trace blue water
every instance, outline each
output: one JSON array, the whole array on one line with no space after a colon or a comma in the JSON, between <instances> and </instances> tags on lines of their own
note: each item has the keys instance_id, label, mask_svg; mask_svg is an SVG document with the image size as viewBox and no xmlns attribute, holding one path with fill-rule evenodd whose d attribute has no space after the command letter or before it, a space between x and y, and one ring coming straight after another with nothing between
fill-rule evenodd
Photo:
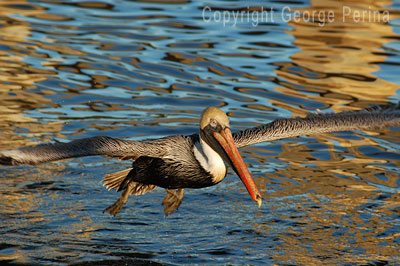
<instances>
[{"instance_id":1,"label":"blue water","mask_svg":"<svg viewBox=\"0 0 400 266\"><path fill-rule=\"evenodd\" d=\"M199 117L205 106L218 106L228 114L234 131L270 122L277 118L303 116L311 112L338 112L400 101L398 4L361 2L356 4L345 1L274 1L140 2L123 0L87 1L50 1L0 2L0 84L0 149L8 149L52 141L64 141L100 135L136 140L198 132ZM185 199L177 212L165 218L161 204L166 192L161 188L140 197L132 197L121 213L114 218L101 212L120 196L116 193L107 191L100 182L103 176L130 166L130 162L101 157L87 157L39 165L39 166L0 167L0 264L12 265L159 265L206 264L215 265L399 265L400 132L398 128L367 132L343 132L275 141L241 149L241 153L263 194L263 205L259 209L234 173L230 171L223 183L205 189L185 191ZM355 21L348 17L342 21L343 6L350 6L353 12L388 10L391 21L371 20ZM332 11L336 16L334 22L307 21L293 17L297 9L304 13Z\"/></svg>"}]
</instances>

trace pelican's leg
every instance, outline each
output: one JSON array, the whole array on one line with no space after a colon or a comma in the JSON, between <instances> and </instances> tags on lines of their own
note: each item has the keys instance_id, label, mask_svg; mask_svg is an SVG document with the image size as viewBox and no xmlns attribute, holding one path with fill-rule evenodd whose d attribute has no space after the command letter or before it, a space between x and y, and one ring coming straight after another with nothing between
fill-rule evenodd
<instances>
[{"instance_id":1,"label":"pelican's leg","mask_svg":"<svg viewBox=\"0 0 400 266\"><path fill-rule=\"evenodd\" d=\"M104 210L103 213L105 212L109 212L110 214L114 216L119 213L122 209L123 206L127 203L128 199L128 197L131 193L131 183L130 183L127 188L123 191L120 197L115 203Z\"/></svg>"},{"instance_id":2,"label":"pelican's leg","mask_svg":"<svg viewBox=\"0 0 400 266\"><path fill-rule=\"evenodd\" d=\"M178 209L181 204L183 200L184 193L184 189L180 189L174 190L170 189L166 189L167 193L167 194L162 203L165 206L164 211L165 216L167 216L172 213L177 209Z\"/></svg>"}]
</instances>

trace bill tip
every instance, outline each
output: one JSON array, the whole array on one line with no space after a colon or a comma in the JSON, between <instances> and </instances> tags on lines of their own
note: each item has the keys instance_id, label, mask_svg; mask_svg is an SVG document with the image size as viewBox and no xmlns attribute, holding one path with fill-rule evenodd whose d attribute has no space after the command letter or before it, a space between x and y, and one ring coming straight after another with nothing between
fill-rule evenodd
<instances>
[{"instance_id":1,"label":"bill tip","mask_svg":"<svg viewBox=\"0 0 400 266\"><path fill-rule=\"evenodd\" d=\"M257 196L256 201L258 205L259 209L260 208L262 204L262 200L261 196Z\"/></svg>"}]
</instances>

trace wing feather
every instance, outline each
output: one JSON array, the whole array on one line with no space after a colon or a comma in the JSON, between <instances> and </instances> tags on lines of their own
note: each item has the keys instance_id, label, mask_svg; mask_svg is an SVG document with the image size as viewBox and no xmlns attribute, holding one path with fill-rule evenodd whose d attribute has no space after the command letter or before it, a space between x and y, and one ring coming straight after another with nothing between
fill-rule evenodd
<instances>
[{"instance_id":1,"label":"wing feather","mask_svg":"<svg viewBox=\"0 0 400 266\"><path fill-rule=\"evenodd\" d=\"M238 148L258 143L286 138L323 133L339 131L356 130L372 130L387 127L400 127L400 104L396 105L392 105L376 107L357 111L347 111L339 113L332 113L322 114L320 113L308 115L307 117L303 118L277 119L270 123L237 132L232 135Z\"/></svg>"},{"instance_id":2,"label":"wing feather","mask_svg":"<svg viewBox=\"0 0 400 266\"><path fill-rule=\"evenodd\" d=\"M98 136L96 137L80 139L65 143L61 142L47 144L43 144L35 146L21 148L12 150L0 151L0 164L7 165L14 165L25 164L36 165L40 163L59 160L69 158L100 155L124 158L122 159L144 156L162 157L166 151L162 144L162 139L146 142L125 140L103 136Z\"/></svg>"}]
</instances>

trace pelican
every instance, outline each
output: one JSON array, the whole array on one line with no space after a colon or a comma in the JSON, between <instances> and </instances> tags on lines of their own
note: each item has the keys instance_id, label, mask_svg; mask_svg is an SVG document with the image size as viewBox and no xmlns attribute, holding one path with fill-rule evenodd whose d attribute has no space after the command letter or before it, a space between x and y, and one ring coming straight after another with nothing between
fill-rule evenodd
<instances>
[{"instance_id":1,"label":"pelican","mask_svg":"<svg viewBox=\"0 0 400 266\"><path fill-rule=\"evenodd\" d=\"M400 104L396 105L380 106L357 111L347 111L339 113L324 113L311 114L303 118L278 119L263 125L232 133L229 126L229 119L223 111L215 107L209 107L204 110L201 116L199 134L185 135L175 135L153 140L139 141L125 140L103 136L80 139L65 143L59 142L3 151L0 151L0 165L17 165L26 164L35 165L46 162L77 157L101 155L115 157L122 159L133 159L132 167L115 173L109 174L102 180L106 188L121 191L121 195L116 202L104 210L114 216L119 213L128 200L128 195L141 195L153 190L158 186L166 189L167 194L163 201L165 217L179 208L182 202L185 188L201 188L216 185L225 178L227 171L225 163L231 166L242 181L252 199L261 207L262 201L262 196L239 152L238 149L253 144L285 138L339 131L358 130L371 130L386 127L400 127Z\"/></svg>"}]
</instances>

